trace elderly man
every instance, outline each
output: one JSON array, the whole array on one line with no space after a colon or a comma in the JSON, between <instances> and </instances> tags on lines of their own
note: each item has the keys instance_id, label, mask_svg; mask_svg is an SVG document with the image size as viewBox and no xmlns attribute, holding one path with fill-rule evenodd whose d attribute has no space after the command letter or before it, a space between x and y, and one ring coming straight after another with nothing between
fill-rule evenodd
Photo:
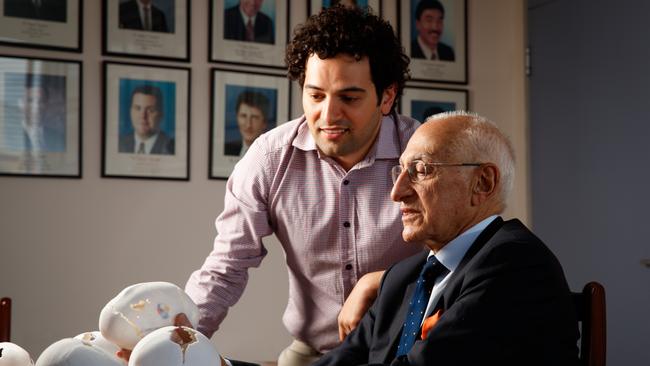
<instances>
[{"instance_id":1,"label":"elderly man","mask_svg":"<svg viewBox=\"0 0 650 366\"><path fill-rule=\"evenodd\" d=\"M413 135L392 174L394 186L390 197L400 203L404 228L402 235L407 242L424 243L430 250L400 262L386 271L377 300L358 326L339 347L324 356L316 365L357 365L361 364L426 365L577 365L577 327L572 300L561 266L546 246L518 220L503 221L498 215L504 210L506 199L513 183L514 167L512 146L493 124L480 116L463 112L450 112L432 116Z\"/></svg>"}]
</instances>

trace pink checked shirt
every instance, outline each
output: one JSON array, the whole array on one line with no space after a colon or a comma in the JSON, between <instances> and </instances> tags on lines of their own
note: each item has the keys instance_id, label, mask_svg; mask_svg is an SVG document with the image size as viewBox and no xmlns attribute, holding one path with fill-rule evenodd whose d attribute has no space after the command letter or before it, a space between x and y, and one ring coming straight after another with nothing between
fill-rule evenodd
<instances>
[{"instance_id":1,"label":"pink checked shirt","mask_svg":"<svg viewBox=\"0 0 650 366\"><path fill-rule=\"evenodd\" d=\"M235 168L227 183L224 210L216 220L217 235L213 249L201 268L192 274L186 286L186 291L199 307L202 316L198 329L210 337L225 317L228 308L238 301L247 283L249 267L258 267L267 252L262 243L262 238L275 233L285 251L289 277L289 301L282 320L291 335L324 353L339 344L337 317L344 301L358 280L366 273L385 269L395 262L422 250L421 246L404 243L401 237L402 226L398 204L391 201L389 194L392 186L390 172L419 123L407 117L400 117L398 129L391 117L384 117L378 139L366 158L347 172L329 157L320 155L304 118L288 122L259 137Z\"/></svg>"}]
</instances>

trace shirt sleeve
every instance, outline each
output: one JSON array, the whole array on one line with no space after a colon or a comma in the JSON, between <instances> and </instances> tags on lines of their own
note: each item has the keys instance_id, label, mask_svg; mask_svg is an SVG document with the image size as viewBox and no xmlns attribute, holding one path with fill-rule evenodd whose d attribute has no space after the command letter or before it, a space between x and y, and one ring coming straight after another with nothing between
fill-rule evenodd
<instances>
[{"instance_id":1,"label":"shirt sleeve","mask_svg":"<svg viewBox=\"0 0 650 366\"><path fill-rule=\"evenodd\" d=\"M190 276L185 288L187 293L198 306L201 316L197 329L210 338L227 314L228 308L239 300L248 281L248 267L258 267L267 252L262 243L262 238L273 233L267 209L268 187L265 177L269 165L265 161L265 155L258 144L254 143L248 152L236 166L227 183L223 211L217 218L215 224L217 231L213 249L201 267Z\"/></svg>"}]
</instances>

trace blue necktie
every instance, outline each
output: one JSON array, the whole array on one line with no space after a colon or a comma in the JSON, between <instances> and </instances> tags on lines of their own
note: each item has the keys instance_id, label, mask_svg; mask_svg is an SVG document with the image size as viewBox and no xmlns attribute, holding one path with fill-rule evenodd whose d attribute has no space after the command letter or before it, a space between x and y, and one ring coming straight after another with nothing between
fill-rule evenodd
<instances>
[{"instance_id":1,"label":"blue necktie","mask_svg":"<svg viewBox=\"0 0 650 366\"><path fill-rule=\"evenodd\" d=\"M446 270L445 266L438 262L435 256L431 255L421 270L420 275L416 283L416 288L410 303L409 308L403 328L396 356L401 356L406 354L410 351L416 340L420 331L421 324L429 299L433 286L437 277Z\"/></svg>"}]
</instances>

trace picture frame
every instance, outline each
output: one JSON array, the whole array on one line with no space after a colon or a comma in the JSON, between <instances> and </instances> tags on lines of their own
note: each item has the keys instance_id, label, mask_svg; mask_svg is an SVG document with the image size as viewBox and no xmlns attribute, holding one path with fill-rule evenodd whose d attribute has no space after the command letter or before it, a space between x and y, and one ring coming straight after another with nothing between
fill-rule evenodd
<instances>
[{"instance_id":1,"label":"picture frame","mask_svg":"<svg viewBox=\"0 0 650 366\"><path fill-rule=\"evenodd\" d=\"M102 33L102 54L107 55L190 62L190 0L153 0L149 12L140 12L137 0L103 0Z\"/></svg>"},{"instance_id":2,"label":"picture frame","mask_svg":"<svg viewBox=\"0 0 650 366\"><path fill-rule=\"evenodd\" d=\"M427 2L420 0L400 0L398 8L398 34L407 54L411 59L410 68L412 80L421 81L430 81L461 84L467 84L468 74L467 67L467 0L442 0ZM416 19L419 14L420 18Z\"/></svg>"},{"instance_id":3,"label":"picture frame","mask_svg":"<svg viewBox=\"0 0 650 366\"><path fill-rule=\"evenodd\" d=\"M268 131L289 120L289 112L291 96L289 80L283 75L277 75L266 73L236 71L218 68L211 68L211 106L209 179L228 179L235 165L247 150L250 145L260 134Z\"/></svg>"},{"instance_id":4,"label":"picture frame","mask_svg":"<svg viewBox=\"0 0 650 366\"><path fill-rule=\"evenodd\" d=\"M184 180L189 180L190 174L189 158L190 154L190 110L191 72L190 68L112 62L104 62L103 69L104 95L103 109L102 177Z\"/></svg>"},{"instance_id":5,"label":"picture frame","mask_svg":"<svg viewBox=\"0 0 650 366\"><path fill-rule=\"evenodd\" d=\"M240 0L210 0L209 19L209 62L255 65L281 69L286 69L284 61L285 51L289 36L289 2L280 0L267 0L262 3L259 11L255 13L255 23L250 25L247 32L246 23L238 6Z\"/></svg>"},{"instance_id":6,"label":"picture frame","mask_svg":"<svg viewBox=\"0 0 650 366\"><path fill-rule=\"evenodd\" d=\"M468 110L468 90L437 88L433 88L417 86L406 86L403 91L403 94L400 100L400 113L404 115L409 116L423 123L431 115L443 112L458 110Z\"/></svg>"},{"instance_id":7,"label":"picture frame","mask_svg":"<svg viewBox=\"0 0 650 366\"><path fill-rule=\"evenodd\" d=\"M82 144L82 62L54 59L20 57L0 55L0 175L73 178L81 178L82 172L81 158Z\"/></svg>"},{"instance_id":8,"label":"picture frame","mask_svg":"<svg viewBox=\"0 0 650 366\"><path fill-rule=\"evenodd\" d=\"M27 0L0 0L0 44L11 46L75 52L82 53L83 4L82 0L45 0L38 6Z\"/></svg>"},{"instance_id":9,"label":"picture frame","mask_svg":"<svg viewBox=\"0 0 650 366\"><path fill-rule=\"evenodd\" d=\"M313 15L318 13L321 9L329 7L337 3L341 3L347 6L348 4L357 6L366 7L370 6L374 13L381 16L382 0L328 0L310 0L308 4L309 8L308 11L308 15Z\"/></svg>"}]
</instances>

